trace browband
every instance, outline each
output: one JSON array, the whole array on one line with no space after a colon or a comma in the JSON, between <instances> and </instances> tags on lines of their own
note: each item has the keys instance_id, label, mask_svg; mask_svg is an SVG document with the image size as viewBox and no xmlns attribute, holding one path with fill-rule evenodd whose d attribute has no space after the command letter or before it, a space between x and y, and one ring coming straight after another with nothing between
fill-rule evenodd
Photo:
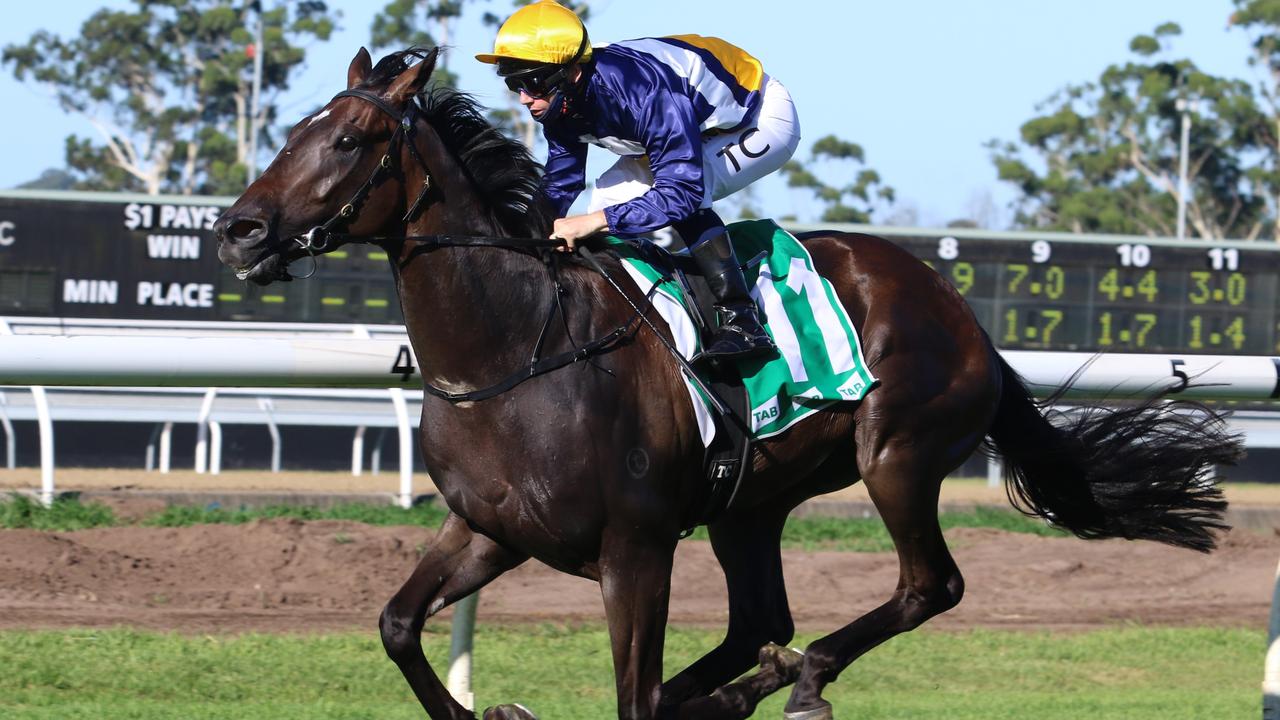
<instances>
[{"instance_id":1,"label":"browband","mask_svg":"<svg viewBox=\"0 0 1280 720\"><path fill-rule=\"evenodd\" d=\"M395 109L381 97L365 90L357 89L350 89L337 93L331 101L346 97L355 97L369 102L398 123L402 121L402 114L395 111Z\"/></svg>"}]
</instances>

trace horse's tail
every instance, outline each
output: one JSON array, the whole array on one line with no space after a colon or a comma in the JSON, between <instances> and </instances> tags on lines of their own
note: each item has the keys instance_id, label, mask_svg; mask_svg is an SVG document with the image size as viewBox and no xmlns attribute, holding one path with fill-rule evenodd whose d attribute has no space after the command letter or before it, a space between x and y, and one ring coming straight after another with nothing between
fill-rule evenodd
<instances>
[{"instance_id":1,"label":"horse's tail","mask_svg":"<svg viewBox=\"0 0 1280 720\"><path fill-rule=\"evenodd\" d=\"M1004 458L1006 490L1014 506L1028 515L1039 516L1083 538L1147 539L1207 552L1215 547L1215 531L1227 529L1222 517L1226 504L1214 473L1216 465L1231 465L1244 454L1240 438L1228 431L1222 416L1195 402L1169 399L1165 394L1121 407L1080 407L1064 413L1051 407L1075 378L1045 402L1035 402L1021 377L993 351L1002 373L1002 392L997 414L989 432L990 443Z\"/></svg>"}]
</instances>

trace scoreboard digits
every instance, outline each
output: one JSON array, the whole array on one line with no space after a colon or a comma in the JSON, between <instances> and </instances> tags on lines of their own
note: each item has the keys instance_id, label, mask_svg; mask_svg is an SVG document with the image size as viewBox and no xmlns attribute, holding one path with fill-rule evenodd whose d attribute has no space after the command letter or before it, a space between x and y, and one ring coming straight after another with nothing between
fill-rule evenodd
<instances>
[{"instance_id":1,"label":"scoreboard digits","mask_svg":"<svg viewBox=\"0 0 1280 720\"><path fill-rule=\"evenodd\" d=\"M981 237L980 231L969 231L979 237L927 239L889 236L922 257L965 297L996 344L1002 348L1086 351L1272 354L1280 352L1280 295L1277 290L1280 255L1271 245L1228 245L1221 243L1154 241L1148 242L1086 242L1071 238L995 240Z\"/></svg>"}]
</instances>

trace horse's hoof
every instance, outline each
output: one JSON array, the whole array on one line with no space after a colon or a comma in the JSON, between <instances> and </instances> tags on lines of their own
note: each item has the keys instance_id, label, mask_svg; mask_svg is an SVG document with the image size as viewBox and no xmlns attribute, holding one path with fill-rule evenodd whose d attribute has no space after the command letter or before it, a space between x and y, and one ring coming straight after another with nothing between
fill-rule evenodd
<instances>
[{"instance_id":1,"label":"horse's hoof","mask_svg":"<svg viewBox=\"0 0 1280 720\"><path fill-rule=\"evenodd\" d=\"M538 720L536 716L527 708L519 704L504 704L486 709L483 715L483 720Z\"/></svg>"},{"instance_id":2,"label":"horse's hoof","mask_svg":"<svg viewBox=\"0 0 1280 720\"><path fill-rule=\"evenodd\" d=\"M832 707L829 703L823 701L822 705L811 709L793 712L784 712L784 720L833 720L834 717Z\"/></svg>"},{"instance_id":3,"label":"horse's hoof","mask_svg":"<svg viewBox=\"0 0 1280 720\"><path fill-rule=\"evenodd\" d=\"M769 643L761 648L758 658L761 669L774 672L788 684L794 683L799 676L803 665L804 654L797 649L783 647L774 643Z\"/></svg>"}]
</instances>

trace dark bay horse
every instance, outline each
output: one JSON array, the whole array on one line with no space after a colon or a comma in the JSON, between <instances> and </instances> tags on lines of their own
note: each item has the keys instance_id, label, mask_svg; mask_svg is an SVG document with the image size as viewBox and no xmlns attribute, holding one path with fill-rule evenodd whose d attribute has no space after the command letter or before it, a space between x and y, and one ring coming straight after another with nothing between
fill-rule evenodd
<instances>
[{"instance_id":1,"label":"dark bay horse","mask_svg":"<svg viewBox=\"0 0 1280 720\"><path fill-rule=\"evenodd\" d=\"M710 540L727 578L730 620L722 643L664 683L661 674L672 560L683 523L703 494L702 445L678 368L651 331L638 327L591 358L533 378L489 399L468 402L426 395L420 426L421 453L451 513L411 576L385 607L379 623L385 647L431 718L475 718L451 698L423 654L420 637L426 618L530 558L600 583L610 631L620 718L745 718L767 694L793 683L787 718L832 718L822 690L861 654L959 603L965 586L936 520L940 482L988 438L1005 460L1010 494L1021 508L1082 536L1150 539L1202 550L1211 549L1224 505L1206 473L1241 450L1217 416L1165 400L1083 413L1052 424L993 346L960 296L927 266L883 238L815 232L801 238L857 327L878 386L862 402L837 404L758 446L752 474L729 509L709 526ZM558 265L562 313L543 337L545 355L571 351L635 319L630 307L599 275L562 255L518 246L430 244L406 236L547 237L551 219L538 201L539 168L525 148L493 130L467 95L426 88L437 52L406 51L384 58L375 68L363 48L349 66L348 89L293 128L281 153L217 223L220 259L256 284L288 278L288 262L362 237L380 244L390 257L407 327L426 384L458 394L486 387L525 367L556 299L546 263ZM900 580L888 601L797 653L779 648L793 636L778 546L785 519L798 503L862 479L898 549ZM485 718L531 718L517 705L487 710Z\"/></svg>"}]
</instances>

